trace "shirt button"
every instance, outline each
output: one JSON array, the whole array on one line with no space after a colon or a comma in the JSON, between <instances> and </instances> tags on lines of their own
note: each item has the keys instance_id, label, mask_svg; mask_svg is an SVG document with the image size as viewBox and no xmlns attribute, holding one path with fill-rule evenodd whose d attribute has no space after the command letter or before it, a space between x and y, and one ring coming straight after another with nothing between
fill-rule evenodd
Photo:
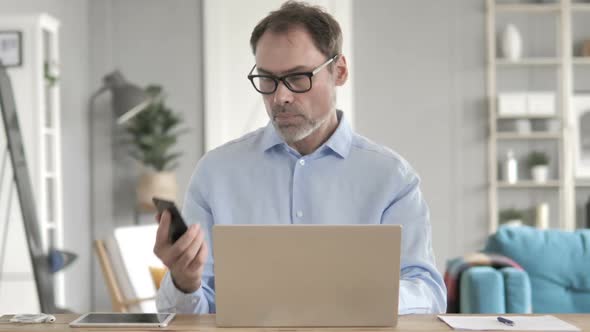
<instances>
[{"instance_id":1,"label":"shirt button","mask_svg":"<svg viewBox=\"0 0 590 332\"><path fill-rule=\"evenodd\" d=\"M296 216L300 218L303 217L303 212L301 211L297 211L296 214Z\"/></svg>"},{"instance_id":2,"label":"shirt button","mask_svg":"<svg viewBox=\"0 0 590 332\"><path fill-rule=\"evenodd\" d=\"M305 164L305 160L304 159L300 159L299 162L301 166L304 166Z\"/></svg>"}]
</instances>

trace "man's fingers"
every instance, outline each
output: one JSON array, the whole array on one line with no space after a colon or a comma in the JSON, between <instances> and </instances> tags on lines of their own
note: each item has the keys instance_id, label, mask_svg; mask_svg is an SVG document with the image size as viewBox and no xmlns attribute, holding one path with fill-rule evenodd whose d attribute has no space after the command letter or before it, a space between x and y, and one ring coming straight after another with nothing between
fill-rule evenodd
<instances>
[{"instance_id":1,"label":"man's fingers","mask_svg":"<svg viewBox=\"0 0 590 332\"><path fill-rule=\"evenodd\" d=\"M155 218L156 222L158 222L159 224L162 214L158 212L155 216Z\"/></svg>"},{"instance_id":2,"label":"man's fingers","mask_svg":"<svg viewBox=\"0 0 590 332\"><path fill-rule=\"evenodd\" d=\"M156 239L156 247L161 247L166 246L164 245L168 243L168 237L170 222L170 214L168 211L164 211L159 219L159 225L157 230Z\"/></svg>"},{"instance_id":3,"label":"man's fingers","mask_svg":"<svg viewBox=\"0 0 590 332\"><path fill-rule=\"evenodd\" d=\"M197 236L200 228L200 224L192 224L188 229L171 247L171 254L174 258L178 258L186 251Z\"/></svg>"},{"instance_id":4,"label":"man's fingers","mask_svg":"<svg viewBox=\"0 0 590 332\"><path fill-rule=\"evenodd\" d=\"M197 254L200 248L202 241L201 231L194 239L193 242L191 242L190 246L184 252L178 261L178 266L183 269L187 269L186 268Z\"/></svg>"},{"instance_id":5,"label":"man's fingers","mask_svg":"<svg viewBox=\"0 0 590 332\"><path fill-rule=\"evenodd\" d=\"M192 271L201 268L206 262L206 260L208 256L208 247L206 241L203 240L197 255L194 258L190 263L188 267L188 269Z\"/></svg>"}]
</instances>

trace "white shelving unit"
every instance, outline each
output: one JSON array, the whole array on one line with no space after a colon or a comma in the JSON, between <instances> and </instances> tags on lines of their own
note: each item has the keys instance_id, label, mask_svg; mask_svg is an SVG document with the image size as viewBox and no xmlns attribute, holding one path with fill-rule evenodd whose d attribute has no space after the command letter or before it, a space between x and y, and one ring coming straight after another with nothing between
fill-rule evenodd
<instances>
[{"instance_id":1,"label":"white shelving unit","mask_svg":"<svg viewBox=\"0 0 590 332\"><path fill-rule=\"evenodd\" d=\"M518 189L522 195L530 195L540 190L558 190L558 195L558 214L559 222L551 226L567 230L576 229L576 188L590 187L590 183L575 182L573 168L572 134L570 126L570 105L574 91L573 82L573 67L590 65L590 58L573 57L572 20L576 12L590 12L590 4L573 2L569 0L558 0L552 3L540 3L531 1L530 3L508 3L495 0L486 0L487 60L487 90L490 132L488 137L489 183L489 233L495 232L499 224L499 195L513 189ZM528 116L498 117L497 112L498 80L499 71L516 68L533 70L547 68L553 68L556 72L557 115L550 117ZM505 14L512 15L528 15L532 17L536 15L553 15L555 22L556 51L554 56L525 57L517 61L502 59L497 55L497 30L498 18ZM498 175L499 154L498 156L499 144L512 144L516 142L545 142L542 144L557 144L557 178L544 183L535 183L531 181L520 181L515 184L510 184L500 181ZM555 119L561 123L560 132L533 132L529 134L498 132L498 120L516 120L517 119L542 120Z\"/></svg>"},{"instance_id":2,"label":"white shelving unit","mask_svg":"<svg viewBox=\"0 0 590 332\"><path fill-rule=\"evenodd\" d=\"M61 129L60 122L61 114L59 70L59 21L45 13L36 15L0 16L0 30L21 31L22 66L7 68L12 82L14 95L25 147L25 151L35 199L43 246L46 251L53 247L62 248L64 243L63 232L61 142ZM57 273L55 277L55 288L56 304L61 307L65 307L65 282L63 273ZM28 255L28 250L14 251L10 246L7 250L13 260L19 260L19 255ZM27 275L33 280L29 267L23 266L21 275ZM53 83L48 76L58 77ZM35 312L32 304L30 310L21 312ZM7 308L4 312L12 312L13 308ZM2 280L2 287L8 287L4 284L6 280ZM14 242L25 241L24 233L22 239ZM23 263L31 260L22 258ZM19 220L11 224L23 223ZM12 209L18 209L17 205ZM9 302L15 302L14 298Z\"/></svg>"},{"instance_id":3,"label":"white shelving unit","mask_svg":"<svg viewBox=\"0 0 590 332\"><path fill-rule=\"evenodd\" d=\"M512 133L496 132L496 140L544 140L561 139L561 135L558 133L534 133L526 134Z\"/></svg>"}]
</instances>

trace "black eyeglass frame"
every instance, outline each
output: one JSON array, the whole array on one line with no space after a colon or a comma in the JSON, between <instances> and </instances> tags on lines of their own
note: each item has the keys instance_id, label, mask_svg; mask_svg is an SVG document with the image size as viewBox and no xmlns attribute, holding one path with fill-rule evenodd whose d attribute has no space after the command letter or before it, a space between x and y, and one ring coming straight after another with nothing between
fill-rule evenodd
<instances>
[{"instance_id":1,"label":"black eyeglass frame","mask_svg":"<svg viewBox=\"0 0 590 332\"><path fill-rule=\"evenodd\" d=\"M257 92L268 95L275 93L278 88L279 82L283 82L284 85L291 91L295 93L305 93L311 90L313 85L312 82L312 78L325 67L336 60L340 54L336 54L317 67L311 71L307 72L296 72L288 74L283 76L267 75L253 75L252 73L256 67L256 63L252 68L249 73L247 77L250 81ZM301 76L299 75L307 76L309 80L309 88L303 90L299 90L295 89L288 83L287 78L295 76ZM275 82L273 91L264 92L259 90L256 85L254 81L257 78L264 78L271 79Z\"/></svg>"}]
</instances>

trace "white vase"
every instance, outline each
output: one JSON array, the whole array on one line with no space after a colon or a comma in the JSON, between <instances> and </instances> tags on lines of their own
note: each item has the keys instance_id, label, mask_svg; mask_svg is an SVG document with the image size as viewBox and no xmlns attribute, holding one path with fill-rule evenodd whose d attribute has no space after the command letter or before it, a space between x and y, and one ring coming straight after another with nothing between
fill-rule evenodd
<instances>
[{"instance_id":1,"label":"white vase","mask_svg":"<svg viewBox=\"0 0 590 332\"><path fill-rule=\"evenodd\" d=\"M540 229L545 229L549 228L549 204L547 203L540 203L536 208L536 227Z\"/></svg>"},{"instance_id":2,"label":"white vase","mask_svg":"<svg viewBox=\"0 0 590 332\"><path fill-rule=\"evenodd\" d=\"M519 31L514 24L508 24L504 29L502 33L501 42L501 49L503 57L507 59L512 61L516 61L520 59L522 55L522 39Z\"/></svg>"},{"instance_id":3,"label":"white vase","mask_svg":"<svg viewBox=\"0 0 590 332\"><path fill-rule=\"evenodd\" d=\"M539 183L543 183L547 182L548 178L549 169L547 165L539 165L531 168L532 176L534 182Z\"/></svg>"}]
</instances>

